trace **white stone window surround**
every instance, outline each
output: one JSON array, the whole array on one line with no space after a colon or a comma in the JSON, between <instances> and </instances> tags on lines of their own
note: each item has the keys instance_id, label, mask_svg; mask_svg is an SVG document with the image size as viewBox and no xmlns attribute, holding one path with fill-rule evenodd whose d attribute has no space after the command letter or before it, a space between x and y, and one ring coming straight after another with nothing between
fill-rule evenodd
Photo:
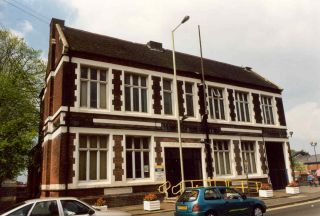
<instances>
[{"instance_id":1,"label":"white stone window surround","mask_svg":"<svg viewBox=\"0 0 320 216\"><path fill-rule=\"evenodd\" d=\"M232 167L233 165L232 161L234 160L232 156L233 155L231 149L232 151L230 140L221 140L213 139L212 142L213 149L212 154L213 161L214 167L214 176L221 178L221 176L227 177L225 176L228 176L229 177L233 175L233 171ZM226 172L228 171L227 168L227 162L226 155L228 155L229 159L229 168L230 173L221 174L221 170L220 170L222 167L220 163L221 162L220 158L222 152L223 157L223 161L224 165L223 166ZM217 146L220 144L222 144L222 149L215 149L214 146L214 142L219 142ZM224 148L224 143L225 141L227 145L227 149ZM218 175L217 170L218 168L220 171L220 173ZM218 167L216 167L216 162L218 163ZM217 152L217 156L216 158L216 154Z\"/></svg>"},{"instance_id":2,"label":"white stone window surround","mask_svg":"<svg viewBox=\"0 0 320 216\"><path fill-rule=\"evenodd\" d=\"M113 97L109 97L108 104L112 104L111 105L109 110L85 109L80 110L79 107L80 100L79 99L79 88L80 64L91 65L93 66L109 68L110 73L109 76L109 89L109 93L113 88L113 84L110 82L113 78L112 69L123 71L125 70L144 74L148 75L152 74L155 76L164 77L169 79L173 79L173 75L157 71L153 71L125 66L109 63L98 61L90 60L76 57L72 57L72 62L78 64L76 70L77 78L75 82L76 86L75 94L76 98L75 107L71 107L71 111L74 112L105 114L112 113L113 115L128 116L139 116L147 118L154 118L153 109L149 109L153 112L151 113L124 113L124 106L122 106L122 111L113 111L112 101ZM235 86L216 82L206 81L206 86L213 86L221 88L229 89L241 91L245 91L250 93L262 94L267 96L278 97L282 98L281 94L268 92L260 90L253 89ZM250 126L254 126L258 125L261 127L270 127L270 125L259 124L254 121L249 123L247 122L234 122L230 120L229 102L228 97L228 92L225 90L226 97L225 98L226 114L227 120L218 123L225 124L243 125ZM188 80L197 84L201 84L200 80L191 78L178 76L177 80ZM167 115L159 115L164 119L171 119L176 120L175 115L171 116ZM190 117L184 121L201 121L201 116L195 119ZM66 62L70 60L65 55L60 61L59 65L64 61ZM55 71L51 73L48 78L48 82L50 76L55 76L55 73L59 70L58 66ZM277 124L273 127L275 127L284 129L288 127ZM45 121L46 122L51 120L53 116L49 116ZM209 118L207 122L218 122ZM276 122L278 122L277 112L275 116ZM150 104L153 104L152 94L151 99ZM122 94L122 102L124 99L124 94ZM198 95L196 93L196 101L198 99ZM199 112L196 110L196 115ZM198 101L196 103L198 108ZM121 78L123 79L123 73ZM53 114L57 115L58 113Z\"/></svg>"},{"instance_id":3,"label":"white stone window surround","mask_svg":"<svg viewBox=\"0 0 320 216\"><path fill-rule=\"evenodd\" d=\"M108 110L109 104L110 91L109 84L109 79L110 73L108 68L101 68L84 65L81 65L80 71L84 68L88 69L87 70L87 78L81 77L81 71L80 73L80 90L83 84L81 83L86 83L87 86L86 91L86 105L80 105L81 108L90 109L104 109ZM92 83L96 83L96 95L97 99L96 104L97 107L91 107L91 87ZM106 96L105 100L105 106L107 107L101 107L102 105L101 100L100 102L102 90L101 89L101 85L106 85L106 93L105 91ZM97 76L96 80L92 79L92 75L91 71L94 71L92 70L96 70ZM106 76L106 80L101 80L101 75L105 70ZM81 102L81 90L80 91L80 104Z\"/></svg>"},{"instance_id":4,"label":"white stone window surround","mask_svg":"<svg viewBox=\"0 0 320 216\"><path fill-rule=\"evenodd\" d=\"M176 103L174 99L175 97L175 91L173 83L173 79L164 77L162 75L161 80L161 99L161 104L162 106L161 115L170 116L175 116L175 103ZM172 114L166 114L165 111L165 96L165 92L171 94L171 106ZM171 90L164 89L164 80L170 81L171 83Z\"/></svg>"},{"instance_id":5,"label":"white stone window surround","mask_svg":"<svg viewBox=\"0 0 320 216\"><path fill-rule=\"evenodd\" d=\"M262 124L272 126L276 126L274 125L278 126L280 125L278 116L277 111L276 103L275 98L275 96L268 95L264 94L260 94L259 96L260 104L261 113L263 122L262 123ZM264 112L263 110L262 97L267 97L271 98L272 115L273 115L274 124L269 124L265 123L265 121L263 113Z\"/></svg>"},{"instance_id":6,"label":"white stone window surround","mask_svg":"<svg viewBox=\"0 0 320 216\"><path fill-rule=\"evenodd\" d=\"M248 167L250 166L250 169L248 168L248 176L250 175L254 175L259 173L259 171L257 170L261 169L261 165L259 168L257 163L258 159L258 155L257 155L259 151L257 150L259 150L257 146L257 141L255 140L247 140L241 139L239 145L240 143L240 150L242 162L243 174L246 175L244 164L244 161L243 154L249 154L251 164L250 162L248 165ZM242 142L245 146L245 144L249 144L249 142L252 142L253 144L253 150L250 149L248 150L241 148L243 147ZM255 168L256 170L254 172L254 166L255 164ZM251 168L251 172L249 172L249 171ZM254 164L253 165L253 160L254 162ZM252 156L253 154L253 158Z\"/></svg>"},{"instance_id":7,"label":"white stone window surround","mask_svg":"<svg viewBox=\"0 0 320 216\"><path fill-rule=\"evenodd\" d=\"M207 106L208 116L208 122L224 123L229 121L230 117L230 114L228 96L227 89L224 87L218 87L214 85L207 85L206 90L207 98L206 96L208 107ZM209 92L210 88L217 89L221 89L222 91L222 96L224 112L225 118L223 119L219 119L211 118L211 113L210 108L211 104L210 103L210 99Z\"/></svg>"},{"instance_id":8,"label":"white stone window surround","mask_svg":"<svg viewBox=\"0 0 320 216\"><path fill-rule=\"evenodd\" d=\"M236 117L236 121L239 122L246 122L250 123L253 122L254 115L253 114L253 107L251 94L249 92L237 91L236 89L233 93L234 97L235 111ZM248 114L246 111L246 103L248 107ZM241 114L241 110L243 110L244 116L240 115ZM245 97L246 95L246 99L245 101ZM238 112L239 109L239 114Z\"/></svg>"}]
</instances>

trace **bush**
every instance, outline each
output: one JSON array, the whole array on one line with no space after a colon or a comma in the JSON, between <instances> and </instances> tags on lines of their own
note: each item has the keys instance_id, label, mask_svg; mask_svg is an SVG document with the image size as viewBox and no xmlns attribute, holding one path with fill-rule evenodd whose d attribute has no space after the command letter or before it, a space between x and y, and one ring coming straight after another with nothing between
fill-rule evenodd
<instances>
[{"instance_id":1,"label":"bush","mask_svg":"<svg viewBox=\"0 0 320 216\"><path fill-rule=\"evenodd\" d=\"M106 204L106 200L105 202L104 198L100 197L102 198L97 199L96 203L93 205L98 206L104 206Z\"/></svg>"},{"instance_id":2,"label":"bush","mask_svg":"<svg viewBox=\"0 0 320 216\"><path fill-rule=\"evenodd\" d=\"M154 201L158 199L159 198L155 195L157 194L151 193L149 193L144 196L144 201Z\"/></svg>"},{"instance_id":3,"label":"bush","mask_svg":"<svg viewBox=\"0 0 320 216\"><path fill-rule=\"evenodd\" d=\"M260 190L272 190L272 185L268 183L262 183L261 188L260 186Z\"/></svg>"},{"instance_id":4,"label":"bush","mask_svg":"<svg viewBox=\"0 0 320 216\"><path fill-rule=\"evenodd\" d=\"M290 182L287 186L288 187L297 187L300 185L295 181Z\"/></svg>"}]
</instances>

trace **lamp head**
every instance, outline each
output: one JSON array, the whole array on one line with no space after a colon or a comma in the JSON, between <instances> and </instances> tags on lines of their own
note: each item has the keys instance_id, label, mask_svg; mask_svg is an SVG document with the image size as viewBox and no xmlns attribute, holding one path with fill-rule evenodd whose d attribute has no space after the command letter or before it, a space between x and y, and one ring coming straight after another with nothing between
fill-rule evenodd
<instances>
[{"instance_id":1,"label":"lamp head","mask_svg":"<svg viewBox=\"0 0 320 216\"><path fill-rule=\"evenodd\" d=\"M189 16L185 16L181 22L181 24L182 24L188 21L190 18Z\"/></svg>"},{"instance_id":2,"label":"lamp head","mask_svg":"<svg viewBox=\"0 0 320 216\"><path fill-rule=\"evenodd\" d=\"M290 136L291 138L293 134L293 131L291 131L289 132Z\"/></svg>"}]
</instances>

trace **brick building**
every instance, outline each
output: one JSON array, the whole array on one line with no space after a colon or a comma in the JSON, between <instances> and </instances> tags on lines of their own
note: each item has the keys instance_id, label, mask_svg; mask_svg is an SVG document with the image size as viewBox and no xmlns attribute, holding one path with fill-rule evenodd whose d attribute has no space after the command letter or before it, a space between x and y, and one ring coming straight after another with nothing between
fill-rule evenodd
<instances>
[{"instance_id":1,"label":"brick building","mask_svg":"<svg viewBox=\"0 0 320 216\"><path fill-rule=\"evenodd\" d=\"M185 179L205 179L211 175L216 178L233 179L245 179L244 160L248 161L249 178L264 181L271 181L275 188L283 188L292 178L288 137L281 94L282 89L250 69L206 59L204 61L205 77L207 88L208 122L213 174L207 173L208 161L204 141L205 137L202 128L203 103L201 88L200 57L176 52L178 81L178 101L173 100L175 91L173 81L172 50L163 49L161 44L150 41L144 45L67 27L62 20L52 19L50 27L49 54L45 88L42 93L42 120L40 141L42 146L42 159L41 196L89 196L135 193L153 191L165 181L170 181L173 185L181 181L179 158L178 141L174 103L179 102L179 115L188 117L182 123L183 162L185 169Z\"/></svg>"}]
</instances>

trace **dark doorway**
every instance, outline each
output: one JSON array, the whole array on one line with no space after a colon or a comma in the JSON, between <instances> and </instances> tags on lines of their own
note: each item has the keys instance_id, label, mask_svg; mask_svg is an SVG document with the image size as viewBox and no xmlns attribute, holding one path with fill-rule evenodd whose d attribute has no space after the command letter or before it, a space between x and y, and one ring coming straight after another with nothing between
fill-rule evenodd
<instances>
[{"instance_id":1,"label":"dark doorway","mask_svg":"<svg viewBox=\"0 0 320 216\"><path fill-rule=\"evenodd\" d=\"M285 164L284 156L283 147L282 143L278 142L265 142L266 152L268 164L269 172L270 179L273 187L273 189L284 189L288 183L288 179L287 172Z\"/></svg>"},{"instance_id":2,"label":"dark doorway","mask_svg":"<svg viewBox=\"0 0 320 216\"><path fill-rule=\"evenodd\" d=\"M202 175L201 154L201 149L191 148L184 148L182 152L183 152L183 156L184 172L185 180L195 180L202 179ZM181 180L180 161L179 148L165 148L165 160L166 180L170 182L172 186L174 186L178 184ZM168 190L169 196L172 196L171 191L172 190Z\"/></svg>"}]
</instances>

